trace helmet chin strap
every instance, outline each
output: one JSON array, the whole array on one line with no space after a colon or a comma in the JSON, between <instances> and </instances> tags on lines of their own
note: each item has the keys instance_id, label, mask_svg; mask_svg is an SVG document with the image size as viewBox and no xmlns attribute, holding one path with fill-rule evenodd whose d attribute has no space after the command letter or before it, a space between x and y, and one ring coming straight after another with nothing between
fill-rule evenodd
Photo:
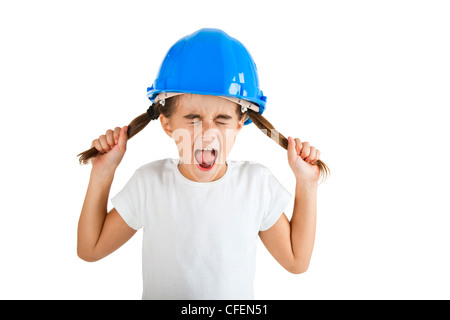
<instances>
[{"instance_id":1,"label":"helmet chin strap","mask_svg":"<svg viewBox=\"0 0 450 320\"><path fill-rule=\"evenodd\" d=\"M241 112L243 113L247 111L247 109L250 109L256 112L259 112L259 107L253 103L249 101L237 98L232 97L220 96L220 97L232 102L233 102L241 106ZM184 92L165 92L157 95L154 101L155 103L160 100L160 103L163 107L165 104L165 99L167 99L178 95L185 94Z\"/></svg>"}]
</instances>

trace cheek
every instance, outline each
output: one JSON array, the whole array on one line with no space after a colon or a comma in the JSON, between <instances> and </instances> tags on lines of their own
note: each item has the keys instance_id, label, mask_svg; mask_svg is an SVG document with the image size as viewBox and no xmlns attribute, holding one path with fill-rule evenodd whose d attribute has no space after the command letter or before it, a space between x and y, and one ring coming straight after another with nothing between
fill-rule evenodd
<instances>
[{"instance_id":1,"label":"cheek","mask_svg":"<svg viewBox=\"0 0 450 320\"><path fill-rule=\"evenodd\" d=\"M221 131L222 135L222 140L221 142L224 154L227 155L228 155L234 145L235 140L237 131L233 129L228 129Z\"/></svg>"},{"instance_id":2,"label":"cheek","mask_svg":"<svg viewBox=\"0 0 450 320\"><path fill-rule=\"evenodd\" d=\"M188 163L188 162L192 157L192 145L194 140L192 131L186 128L177 128L177 129L173 131L172 137L174 140L177 146L178 152L180 156L183 160L183 162Z\"/></svg>"}]
</instances>

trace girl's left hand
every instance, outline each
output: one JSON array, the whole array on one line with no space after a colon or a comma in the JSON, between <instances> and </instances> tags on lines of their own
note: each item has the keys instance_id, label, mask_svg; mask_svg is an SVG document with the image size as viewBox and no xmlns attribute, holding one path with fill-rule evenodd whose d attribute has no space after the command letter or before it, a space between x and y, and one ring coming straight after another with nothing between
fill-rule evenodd
<instances>
[{"instance_id":1,"label":"girl's left hand","mask_svg":"<svg viewBox=\"0 0 450 320\"><path fill-rule=\"evenodd\" d=\"M304 182L311 183L317 183L319 178L319 167L314 163L319 160L320 155L320 151L306 142L301 143L300 139L296 138L288 137L288 147L287 151L289 164L297 180Z\"/></svg>"}]
</instances>

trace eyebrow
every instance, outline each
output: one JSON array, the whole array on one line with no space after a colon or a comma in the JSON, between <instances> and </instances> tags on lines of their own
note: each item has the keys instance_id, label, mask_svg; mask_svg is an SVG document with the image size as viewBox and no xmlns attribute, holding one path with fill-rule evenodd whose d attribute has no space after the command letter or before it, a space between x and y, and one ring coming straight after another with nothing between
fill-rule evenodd
<instances>
[{"instance_id":1,"label":"eyebrow","mask_svg":"<svg viewBox=\"0 0 450 320\"><path fill-rule=\"evenodd\" d=\"M223 119L227 120L232 119L232 116L224 114L219 114L213 119ZM185 115L184 118L192 120L193 119L197 118L201 118L201 116L197 114L187 114L189 115Z\"/></svg>"}]
</instances>

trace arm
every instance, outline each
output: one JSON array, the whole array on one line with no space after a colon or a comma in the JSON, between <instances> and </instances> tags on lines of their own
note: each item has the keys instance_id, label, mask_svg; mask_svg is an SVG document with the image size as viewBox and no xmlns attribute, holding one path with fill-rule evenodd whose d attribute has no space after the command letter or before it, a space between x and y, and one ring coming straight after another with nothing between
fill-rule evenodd
<instances>
[{"instance_id":1,"label":"arm","mask_svg":"<svg viewBox=\"0 0 450 320\"><path fill-rule=\"evenodd\" d=\"M90 262L99 260L116 250L131 238L137 231L129 227L114 208L107 214L107 204L109 193L113 178L113 175L109 176L102 176L93 170L91 173L90 181L81 213L78 226L78 233L77 254L82 259Z\"/></svg>"},{"instance_id":2,"label":"arm","mask_svg":"<svg viewBox=\"0 0 450 320\"><path fill-rule=\"evenodd\" d=\"M291 222L289 221L284 212L275 224L268 230L260 232L259 235L263 243L275 259L287 270L292 273L298 274L304 272L308 269L314 246L316 225L316 206L317 184L309 186L297 181L294 206Z\"/></svg>"},{"instance_id":3,"label":"arm","mask_svg":"<svg viewBox=\"0 0 450 320\"><path fill-rule=\"evenodd\" d=\"M120 247L134 235L136 231L127 225L114 208L107 215L107 203L109 194L115 171L124 155L126 147L126 126L120 130L120 128L116 128L115 132L109 130L106 135L102 136L98 139L94 140L93 145L101 152L106 154L92 160L92 169L87 192L80 216L78 227L77 253L80 258L86 261L96 261L111 253ZM113 146L108 146L110 142Z\"/></svg>"},{"instance_id":4,"label":"arm","mask_svg":"<svg viewBox=\"0 0 450 320\"><path fill-rule=\"evenodd\" d=\"M292 273L303 273L308 269L313 250L315 238L316 222L317 193L319 172L317 166L312 164L319 159L319 151L312 147L306 142L302 145L297 138L295 142L289 137L288 154L289 163L296 177L295 201L291 221L289 221L284 212L279 219L270 229L260 232L259 235L263 243L275 259L287 270Z\"/></svg>"}]
</instances>

